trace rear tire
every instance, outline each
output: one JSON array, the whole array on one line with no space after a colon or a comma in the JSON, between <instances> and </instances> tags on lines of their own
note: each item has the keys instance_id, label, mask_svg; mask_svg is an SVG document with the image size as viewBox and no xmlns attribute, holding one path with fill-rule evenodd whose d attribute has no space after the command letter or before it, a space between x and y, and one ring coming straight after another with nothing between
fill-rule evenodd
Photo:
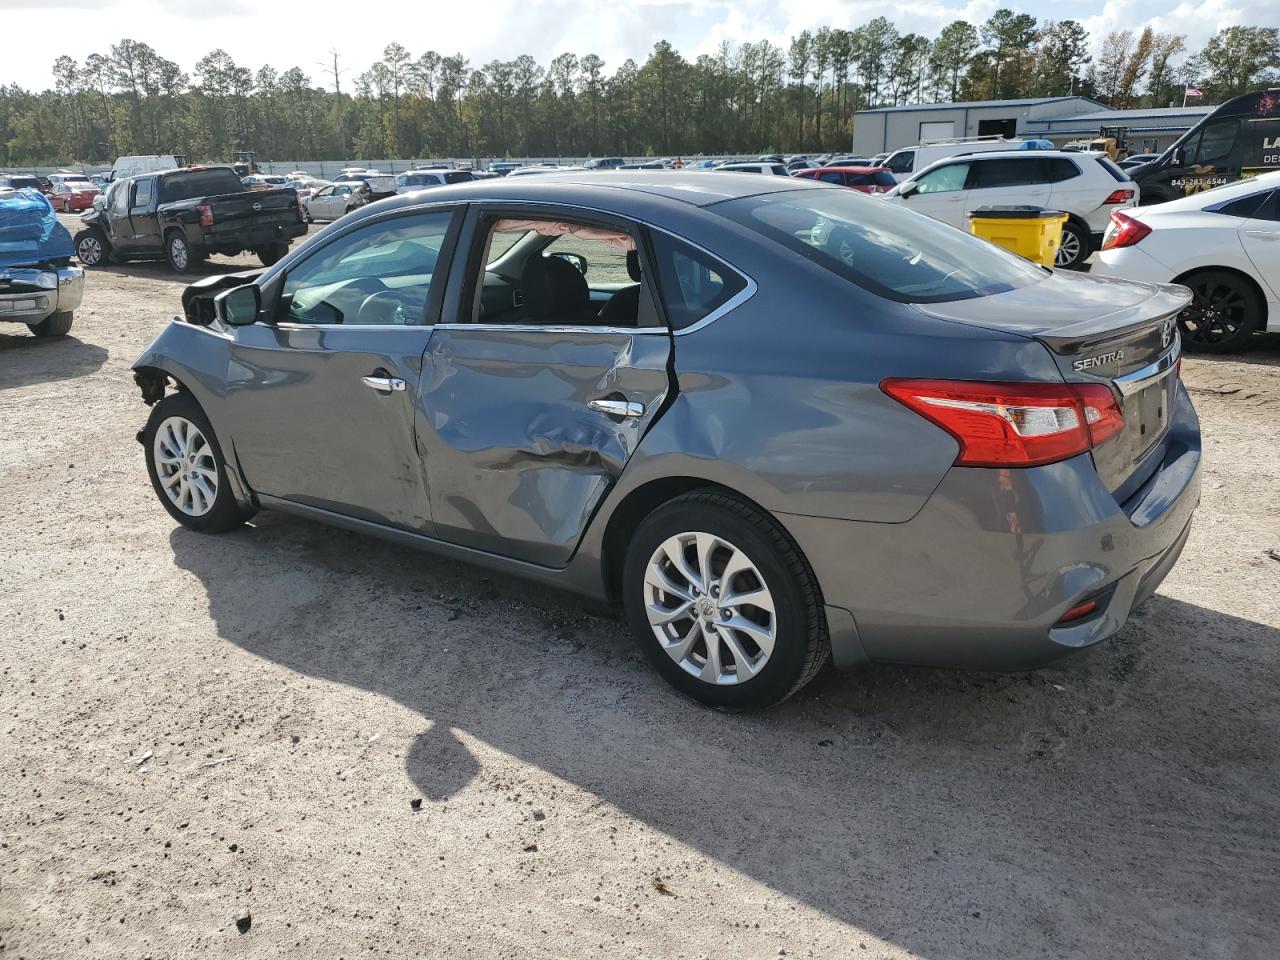
<instances>
[{"instance_id":1,"label":"rear tire","mask_svg":"<svg viewBox=\"0 0 1280 960\"><path fill-rule=\"evenodd\" d=\"M272 266L285 256L288 253L289 247L288 243L277 242L257 250L256 253L261 263L266 267Z\"/></svg>"},{"instance_id":2,"label":"rear tire","mask_svg":"<svg viewBox=\"0 0 1280 960\"><path fill-rule=\"evenodd\" d=\"M153 407L143 433L146 466L154 491L167 512L182 525L201 533L220 533L236 528L252 517L256 511L243 509L236 501L228 481L223 453L209 422L200 406L188 392L180 391L167 396Z\"/></svg>"},{"instance_id":3,"label":"rear tire","mask_svg":"<svg viewBox=\"0 0 1280 960\"><path fill-rule=\"evenodd\" d=\"M78 232L74 239L74 245L77 257L82 265L88 268L99 268L110 261L112 249L110 243L100 231L94 228L88 228Z\"/></svg>"},{"instance_id":4,"label":"rear tire","mask_svg":"<svg viewBox=\"0 0 1280 960\"><path fill-rule=\"evenodd\" d=\"M28 326L33 335L39 338L47 338L60 337L66 335L72 327L74 316L73 311L63 311L54 313L41 322Z\"/></svg>"},{"instance_id":5,"label":"rear tire","mask_svg":"<svg viewBox=\"0 0 1280 960\"><path fill-rule=\"evenodd\" d=\"M1177 318L1183 345L1189 352L1222 353L1240 349L1255 330L1260 329L1263 313L1262 300L1249 282L1239 275L1224 270L1208 270L1191 274L1176 281L1190 288L1194 300Z\"/></svg>"},{"instance_id":6,"label":"rear tire","mask_svg":"<svg viewBox=\"0 0 1280 960\"><path fill-rule=\"evenodd\" d=\"M777 522L753 506L726 494L703 490L681 496L656 509L639 526L630 540L623 570L622 592L627 616L638 646L657 671L673 686L702 703L727 711L764 708L787 698L813 679L829 658L829 638L817 579L794 541Z\"/></svg>"},{"instance_id":7,"label":"rear tire","mask_svg":"<svg viewBox=\"0 0 1280 960\"><path fill-rule=\"evenodd\" d=\"M166 259L171 270L176 273L182 274L187 272L195 259L185 235L180 230L169 231L165 238L165 251Z\"/></svg>"},{"instance_id":8,"label":"rear tire","mask_svg":"<svg viewBox=\"0 0 1280 960\"><path fill-rule=\"evenodd\" d=\"M1069 219L1063 226L1061 239L1055 255L1055 268L1082 271L1092 251L1090 233Z\"/></svg>"}]
</instances>

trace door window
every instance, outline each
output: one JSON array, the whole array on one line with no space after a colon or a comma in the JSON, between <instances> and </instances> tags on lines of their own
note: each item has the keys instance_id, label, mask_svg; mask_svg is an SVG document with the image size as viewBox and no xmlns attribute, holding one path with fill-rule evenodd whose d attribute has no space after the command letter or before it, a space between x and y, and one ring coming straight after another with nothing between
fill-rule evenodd
<instances>
[{"instance_id":1,"label":"door window","mask_svg":"<svg viewBox=\"0 0 1280 960\"><path fill-rule=\"evenodd\" d=\"M332 325L414 325L426 323L426 305L435 273L436 262L453 216L450 211L412 215L370 224L343 235L291 269L285 279L276 313L278 322Z\"/></svg>"},{"instance_id":2,"label":"door window","mask_svg":"<svg viewBox=\"0 0 1280 960\"><path fill-rule=\"evenodd\" d=\"M1046 178L1047 182L1054 183L1061 182L1081 176L1081 170L1072 160L1065 158L1042 158L1040 162L1047 168Z\"/></svg>"},{"instance_id":3,"label":"door window","mask_svg":"<svg viewBox=\"0 0 1280 960\"><path fill-rule=\"evenodd\" d=\"M916 180L918 193L925 194L952 192L964 190L970 167L968 162L950 164L936 168L923 174Z\"/></svg>"},{"instance_id":4,"label":"door window","mask_svg":"<svg viewBox=\"0 0 1280 960\"><path fill-rule=\"evenodd\" d=\"M1045 183L1045 178L1039 158L1020 159L1008 158L976 160L973 163L973 172L972 187L976 189L985 189L1024 186Z\"/></svg>"},{"instance_id":5,"label":"door window","mask_svg":"<svg viewBox=\"0 0 1280 960\"><path fill-rule=\"evenodd\" d=\"M314 197L326 197L332 195L335 188L331 186L327 186L314 193Z\"/></svg>"},{"instance_id":6,"label":"door window","mask_svg":"<svg viewBox=\"0 0 1280 960\"><path fill-rule=\"evenodd\" d=\"M836 172L826 172L819 174L818 179L824 182L836 184L840 185L844 185L844 178L843 174Z\"/></svg>"},{"instance_id":7,"label":"door window","mask_svg":"<svg viewBox=\"0 0 1280 960\"><path fill-rule=\"evenodd\" d=\"M747 281L733 270L693 247L667 234L655 231L650 234L658 271L661 298L672 327L678 330L693 325L724 305L746 288Z\"/></svg>"},{"instance_id":8,"label":"door window","mask_svg":"<svg viewBox=\"0 0 1280 960\"><path fill-rule=\"evenodd\" d=\"M111 210L112 214L118 216L128 216L128 204L131 185L128 181L120 183L113 187L113 192L110 198Z\"/></svg>"},{"instance_id":9,"label":"door window","mask_svg":"<svg viewBox=\"0 0 1280 960\"><path fill-rule=\"evenodd\" d=\"M1227 118L1206 124L1197 144L1194 154L1188 161L1193 164L1214 164L1228 161L1235 144L1240 122L1234 118Z\"/></svg>"},{"instance_id":10,"label":"door window","mask_svg":"<svg viewBox=\"0 0 1280 960\"><path fill-rule=\"evenodd\" d=\"M915 150L902 150L895 153L887 159L884 165L895 174L901 174L912 172Z\"/></svg>"},{"instance_id":11,"label":"door window","mask_svg":"<svg viewBox=\"0 0 1280 960\"><path fill-rule=\"evenodd\" d=\"M150 203L153 195L153 180L149 178L138 181L133 188L135 193L133 204L134 207L141 207Z\"/></svg>"}]
</instances>

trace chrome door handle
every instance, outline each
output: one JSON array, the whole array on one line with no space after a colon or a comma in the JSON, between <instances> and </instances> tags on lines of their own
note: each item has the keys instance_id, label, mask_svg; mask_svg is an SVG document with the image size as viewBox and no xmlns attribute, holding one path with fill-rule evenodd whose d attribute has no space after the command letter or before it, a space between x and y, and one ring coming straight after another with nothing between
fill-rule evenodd
<instances>
[{"instance_id":1,"label":"chrome door handle","mask_svg":"<svg viewBox=\"0 0 1280 960\"><path fill-rule=\"evenodd\" d=\"M363 383L367 386L375 390L382 392L404 391L406 387L406 383L403 379L392 377L366 376L361 378Z\"/></svg>"},{"instance_id":2,"label":"chrome door handle","mask_svg":"<svg viewBox=\"0 0 1280 960\"><path fill-rule=\"evenodd\" d=\"M593 399L588 402L589 409L609 415L627 418L637 418L643 416L645 411L644 404L632 401L605 399Z\"/></svg>"},{"instance_id":3,"label":"chrome door handle","mask_svg":"<svg viewBox=\"0 0 1280 960\"><path fill-rule=\"evenodd\" d=\"M1280 231L1262 230L1246 230L1248 236L1260 239L1269 240L1280 240Z\"/></svg>"}]
</instances>

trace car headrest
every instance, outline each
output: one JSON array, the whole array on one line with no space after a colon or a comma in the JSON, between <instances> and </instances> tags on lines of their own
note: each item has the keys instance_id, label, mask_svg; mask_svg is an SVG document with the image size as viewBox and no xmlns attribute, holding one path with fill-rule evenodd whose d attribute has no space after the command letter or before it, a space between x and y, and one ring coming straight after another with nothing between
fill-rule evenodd
<instances>
[{"instance_id":1,"label":"car headrest","mask_svg":"<svg viewBox=\"0 0 1280 960\"><path fill-rule=\"evenodd\" d=\"M526 309L532 316L550 316L580 311L590 304L590 294L586 280L576 267L560 257L535 255L527 261L522 272L521 282Z\"/></svg>"},{"instance_id":2,"label":"car headrest","mask_svg":"<svg viewBox=\"0 0 1280 960\"><path fill-rule=\"evenodd\" d=\"M641 279L641 274L639 256L637 250L630 250L626 252L626 266L628 274L633 281L639 282Z\"/></svg>"}]
</instances>

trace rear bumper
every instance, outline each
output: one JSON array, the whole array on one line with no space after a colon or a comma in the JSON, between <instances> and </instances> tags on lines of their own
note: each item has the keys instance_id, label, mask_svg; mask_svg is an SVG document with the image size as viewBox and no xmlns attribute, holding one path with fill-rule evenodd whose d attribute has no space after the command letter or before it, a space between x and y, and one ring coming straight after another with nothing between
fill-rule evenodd
<instances>
[{"instance_id":1,"label":"rear bumper","mask_svg":"<svg viewBox=\"0 0 1280 960\"><path fill-rule=\"evenodd\" d=\"M299 218L296 222L270 225L245 229L230 230L223 234L218 233L216 229L205 233L201 242L202 246L211 250L253 250L276 242L287 242L307 232L307 224Z\"/></svg>"},{"instance_id":2,"label":"rear bumper","mask_svg":"<svg viewBox=\"0 0 1280 960\"><path fill-rule=\"evenodd\" d=\"M1171 283L1173 274L1171 269L1137 246L1121 248L1114 248L1100 252L1091 267L1090 274L1096 276L1105 276L1152 283Z\"/></svg>"},{"instance_id":3,"label":"rear bumper","mask_svg":"<svg viewBox=\"0 0 1280 960\"><path fill-rule=\"evenodd\" d=\"M68 265L49 270L36 268L0 268L0 284L0 322L39 323L56 312L74 311L81 303L84 285L84 270L78 267Z\"/></svg>"},{"instance_id":4,"label":"rear bumper","mask_svg":"<svg viewBox=\"0 0 1280 960\"><path fill-rule=\"evenodd\" d=\"M1120 505L1101 482L1088 454L1044 467L1011 470L952 468L919 514L903 524L871 523L780 515L814 567L826 600L837 666L849 666L863 660L1007 670L1034 668L1101 641L1119 631L1134 608L1153 593L1180 556L1199 497L1201 465L1199 424L1185 389L1180 384L1164 462L1143 487ZM1098 614L1070 624L1058 623L1067 610L1099 593L1106 597Z\"/></svg>"}]
</instances>

